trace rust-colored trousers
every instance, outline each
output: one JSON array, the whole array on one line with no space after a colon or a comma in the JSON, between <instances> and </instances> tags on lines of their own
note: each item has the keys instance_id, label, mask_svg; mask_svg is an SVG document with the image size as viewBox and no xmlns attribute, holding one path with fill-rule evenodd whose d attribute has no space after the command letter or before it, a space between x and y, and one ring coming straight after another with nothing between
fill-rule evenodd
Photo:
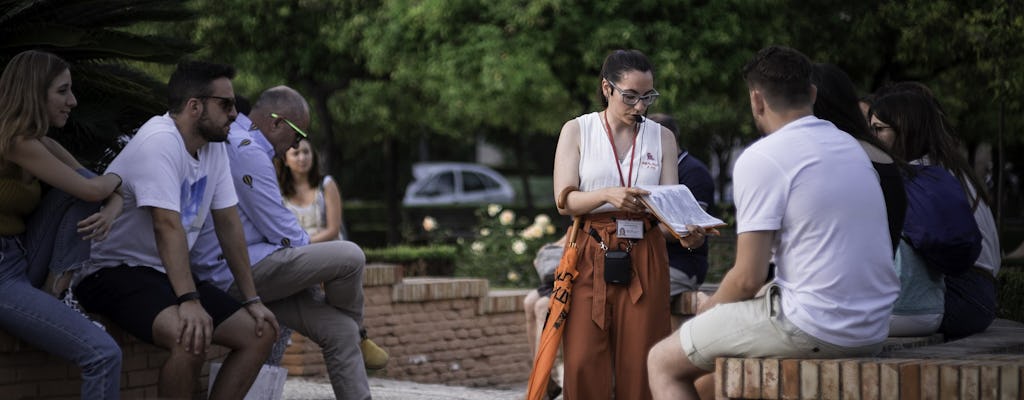
<instances>
[{"instance_id":1,"label":"rust-colored trousers","mask_svg":"<svg viewBox=\"0 0 1024 400\"><path fill-rule=\"evenodd\" d=\"M649 215L614 212L587 216L581 232L577 236L579 255L577 267L579 274L573 286L571 303L563 338L564 374L564 399L569 400L593 400L614 398L620 400L642 400L651 398L646 363L648 350L657 342L670 334L669 273L665 241L658 226L648 220ZM646 232L643 239L636 242L630 253L633 271L632 279L629 285L606 284L604 280L604 251L600 249L598 241L588 234L593 227L610 249L620 249L619 243L627 240L617 238L615 218L643 220Z\"/></svg>"}]
</instances>

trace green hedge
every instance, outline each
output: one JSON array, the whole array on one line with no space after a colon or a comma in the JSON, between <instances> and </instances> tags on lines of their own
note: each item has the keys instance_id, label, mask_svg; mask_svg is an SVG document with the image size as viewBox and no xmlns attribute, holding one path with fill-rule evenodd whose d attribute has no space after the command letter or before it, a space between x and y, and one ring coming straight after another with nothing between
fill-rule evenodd
<instances>
[{"instance_id":1,"label":"green hedge","mask_svg":"<svg viewBox=\"0 0 1024 400\"><path fill-rule=\"evenodd\" d=\"M368 262L382 262L400 264L406 267L405 276L453 276L456 259L458 255L458 250L455 246L446 245L414 246L401 245L374 249L364 249Z\"/></svg>"},{"instance_id":2,"label":"green hedge","mask_svg":"<svg viewBox=\"0 0 1024 400\"><path fill-rule=\"evenodd\" d=\"M1024 322L1024 267L1017 266L1008 268L1004 266L1000 271L998 279L998 318L1008 319L1016 321Z\"/></svg>"}]
</instances>

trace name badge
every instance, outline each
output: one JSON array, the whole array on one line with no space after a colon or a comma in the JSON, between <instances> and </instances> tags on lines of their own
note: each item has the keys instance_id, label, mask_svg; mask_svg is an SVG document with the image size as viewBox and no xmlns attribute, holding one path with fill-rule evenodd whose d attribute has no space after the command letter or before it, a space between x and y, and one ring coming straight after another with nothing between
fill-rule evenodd
<instances>
[{"instance_id":1,"label":"name badge","mask_svg":"<svg viewBox=\"0 0 1024 400\"><path fill-rule=\"evenodd\" d=\"M619 238L632 239L643 239L643 222L639 220L617 220L617 235Z\"/></svg>"}]
</instances>

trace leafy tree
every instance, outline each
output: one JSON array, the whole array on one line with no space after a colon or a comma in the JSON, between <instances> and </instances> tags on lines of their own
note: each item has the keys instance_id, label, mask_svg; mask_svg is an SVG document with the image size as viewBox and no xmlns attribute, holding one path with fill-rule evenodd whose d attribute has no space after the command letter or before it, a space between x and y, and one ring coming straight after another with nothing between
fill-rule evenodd
<instances>
[{"instance_id":1,"label":"leafy tree","mask_svg":"<svg viewBox=\"0 0 1024 400\"><path fill-rule=\"evenodd\" d=\"M180 1L130 0L89 1L85 0L49 1L8 1L0 1L0 62L4 65L16 54L29 49L38 49L53 52L70 63L78 106L73 112L66 127L50 134L88 165L101 164L120 135L131 133L150 117L166 110L166 91L164 86L128 63L132 62L173 63L193 48L189 42L172 37L131 33L128 28L138 23L178 21L192 17Z\"/></svg>"},{"instance_id":2,"label":"leafy tree","mask_svg":"<svg viewBox=\"0 0 1024 400\"><path fill-rule=\"evenodd\" d=\"M740 69L756 50L770 44L784 44L801 50L816 61L839 64L866 94L889 82L912 79L927 83L937 94L969 144L996 137L1002 108L1007 132L1020 132L1021 64L1022 21L1019 3L994 0L883 1L847 2L837 0L609 1L517 0L490 2L475 0L389 0L385 1L301 0L266 2L196 0L201 16L195 38L206 46L202 54L230 61L252 76L239 80L239 87L251 92L279 82L295 85L312 99L321 148L334 158L334 173L343 165L342 184L356 182L361 197L384 197L395 210L408 163L417 160L416 143L455 158L479 137L510 150L522 172L550 172L551 153L535 151L538 143L552 143L566 119L600 108L596 93L600 64L610 49L635 48L644 51L656 65L655 84L662 96L651 111L672 113L681 122L682 144L707 161L712 151L725 171L735 145L756 139ZM1024 135L1016 133L1007 137L1019 143ZM721 175L720 190L725 190L727 175ZM386 180L383 189L379 184L382 170Z\"/></svg>"}]
</instances>

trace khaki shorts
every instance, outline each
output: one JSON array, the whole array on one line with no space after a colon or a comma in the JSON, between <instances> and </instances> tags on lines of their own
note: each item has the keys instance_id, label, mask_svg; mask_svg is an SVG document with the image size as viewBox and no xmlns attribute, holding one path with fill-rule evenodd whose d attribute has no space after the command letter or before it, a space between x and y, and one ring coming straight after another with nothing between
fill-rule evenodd
<instances>
[{"instance_id":1,"label":"khaki shorts","mask_svg":"<svg viewBox=\"0 0 1024 400\"><path fill-rule=\"evenodd\" d=\"M859 347L849 347L839 346L822 341L802 331L786 319L781 310L781 296L777 286L768 288L767 295L742 302L720 304L684 323L678 331L682 347L691 363L705 371L713 371L715 359L721 357L836 358L870 356L879 353L883 343Z\"/></svg>"}]
</instances>

